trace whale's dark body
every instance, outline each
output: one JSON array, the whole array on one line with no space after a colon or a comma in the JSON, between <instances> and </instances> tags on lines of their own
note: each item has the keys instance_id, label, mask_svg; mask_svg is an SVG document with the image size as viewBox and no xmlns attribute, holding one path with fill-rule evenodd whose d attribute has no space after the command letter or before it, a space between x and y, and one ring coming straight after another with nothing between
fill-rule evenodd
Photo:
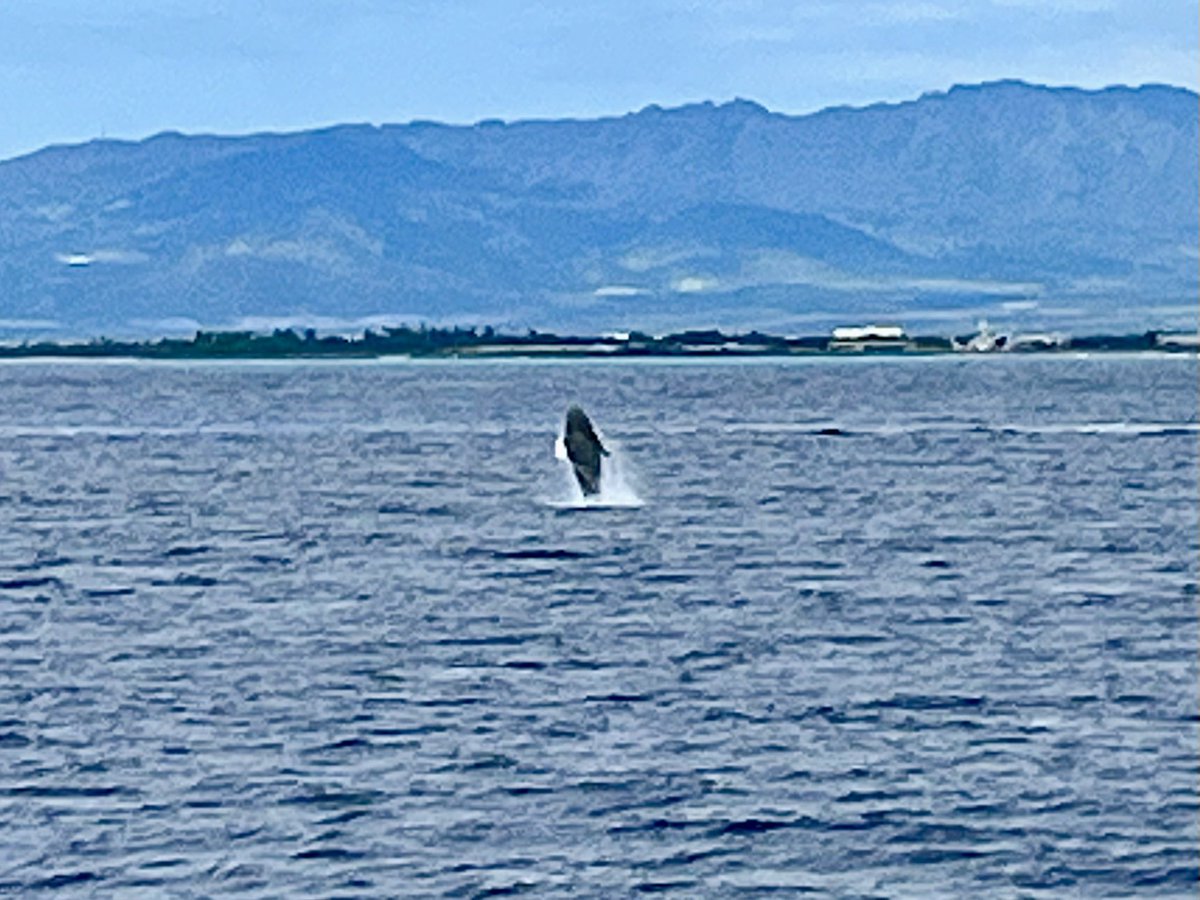
<instances>
[{"instance_id":1,"label":"whale's dark body","mask_svg":"<svg viewBox=\"0 0 1200 900\"><path fill-rule=\"evenodd\" d=\"M567 457L572 464L575 476L584 495L591 496L600 493L601 475L601 458L610 455L597 435L589 418L579 406L572 406L568 409L563 439Z\"/></svg>"}]
</instances>

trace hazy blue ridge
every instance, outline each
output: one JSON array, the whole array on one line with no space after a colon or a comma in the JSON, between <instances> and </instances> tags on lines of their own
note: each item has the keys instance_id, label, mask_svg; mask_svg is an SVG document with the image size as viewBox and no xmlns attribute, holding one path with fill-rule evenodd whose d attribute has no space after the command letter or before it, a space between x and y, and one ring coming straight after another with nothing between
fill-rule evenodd
<instances>
[{"instance_id":1,"label":"hazy blue ridge","mask_svg":"<svg viewBox=\"0 0 1200 900\"><path fill-rule=\"evenodd\" d=\"M909 102L786 117L747 101L644 110L606 119L336 127L292 134L223 137L163 134L138 142L104 140L51 148L0 163L0 333L124 330L155 332L191 325L235 325L248 316L353 325L370 317L573 329L719 327L785 330L844 317L879 315L951 329L982 314L1077 332L1194 325L1198 267L1197 94L1174 86L1113 87L1097 91L998 82L931 93Z\"/></svg>"}]
</instances>

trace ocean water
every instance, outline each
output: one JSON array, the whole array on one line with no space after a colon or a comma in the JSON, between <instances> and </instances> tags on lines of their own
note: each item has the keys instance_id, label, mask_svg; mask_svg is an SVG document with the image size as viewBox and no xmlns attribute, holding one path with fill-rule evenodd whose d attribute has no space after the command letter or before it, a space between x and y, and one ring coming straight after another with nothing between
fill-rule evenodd
<instances>
[{"instance_id":1,"label":"ocean water","mask_svg":"<svg viewBox=\"0 0 1200 900\"><path fill-rule=\"evenodd\" d=\"M1197 363L1193 357L821 360L794 364L466 363L173 365L24 363L0 367L0 894L122 897L623 896L658 890L679 896L958 897L1195 897L1198 879L1198 636ZM616 451L624 479L620 503L580 508L552 446L568 403L581 402Z\"/></svg>"}]
</instances>

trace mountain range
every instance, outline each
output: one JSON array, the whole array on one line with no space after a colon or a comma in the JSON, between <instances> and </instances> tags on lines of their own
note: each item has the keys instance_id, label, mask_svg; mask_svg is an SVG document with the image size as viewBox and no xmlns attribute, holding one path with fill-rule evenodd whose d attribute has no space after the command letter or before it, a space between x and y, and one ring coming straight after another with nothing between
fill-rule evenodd
<instances>
[{"instance_id":1,"label":"mountain range","mask_svg":"<svg viewBox=\"0 0 1200 900\"><path fill-rule=\"evenodd\" d=\"M1071 332L1196 326L1198 274L1198 96L1182 88L1155 85L1084 90L1005 81L953 88L905 102L786 116L745 100L659 108L594 120L484 121L468 127L424 122L229 137L165 133L140 141L93 140L0 162L0 334L164 333L201 327L312 326L344 330L381 322L475 323L581 332L711 327L799 332L882 317L928 333L962 327L979 317Z\"/></svg>"}]
</instances>

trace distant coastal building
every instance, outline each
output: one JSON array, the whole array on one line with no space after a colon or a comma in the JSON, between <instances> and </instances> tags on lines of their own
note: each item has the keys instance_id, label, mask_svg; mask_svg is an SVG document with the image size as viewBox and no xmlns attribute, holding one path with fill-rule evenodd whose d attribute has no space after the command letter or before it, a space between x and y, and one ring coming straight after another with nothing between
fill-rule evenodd
<instances>
[{"instance_id":1,"label":"distant coastal building","mask_svg":"<svg viewBox=\"0 0 1200 900\"><path fill-rule=\"evenodd\" d=\"M977 333L964 342L953 340L952 344L954 351L977 353L1008 351L1026 352L1059 349L1066 347L1070 341L1066 336L1056 333L1030 333L1009 335L998 334L992 330L986 320L980 320Z\"/></svg>"},{"instance_id":2,"label":"distant coastal building","mask_svg":"<svg viewBox=\"0 0 1200 900\"><path fill-rule=\"evenodd\" d=\"M1200 333L1174 332L1156 334L1155 339L1155 344L1157 348L1175 350L1200 348Z\"/></svg>"},{"instance_id":3,"label":"distant coastal building","mask_svg":"<svg viewBox=\"0 0 1200 900\"><path fill-rule=\"evenodd\" d=\"M1067 340L1063 335L1055 333L1028 333L1014 336L1010 338L1005 349L1015 351L1040 351L1060 348L1066 344Z\"/></svg>"},{"instance_id":4,"label":"distant coastal building","mask_svg":"<svg viewBox=\"0 0 1200 900\"><path fill-rule=\"evenodd\" d=\"M874 351L905 350L909 342L904 329L897 325L887 325L872 324L863 326L842 326L834 328L828 348L836 350Z\"/></svg>"}]
</instances>

